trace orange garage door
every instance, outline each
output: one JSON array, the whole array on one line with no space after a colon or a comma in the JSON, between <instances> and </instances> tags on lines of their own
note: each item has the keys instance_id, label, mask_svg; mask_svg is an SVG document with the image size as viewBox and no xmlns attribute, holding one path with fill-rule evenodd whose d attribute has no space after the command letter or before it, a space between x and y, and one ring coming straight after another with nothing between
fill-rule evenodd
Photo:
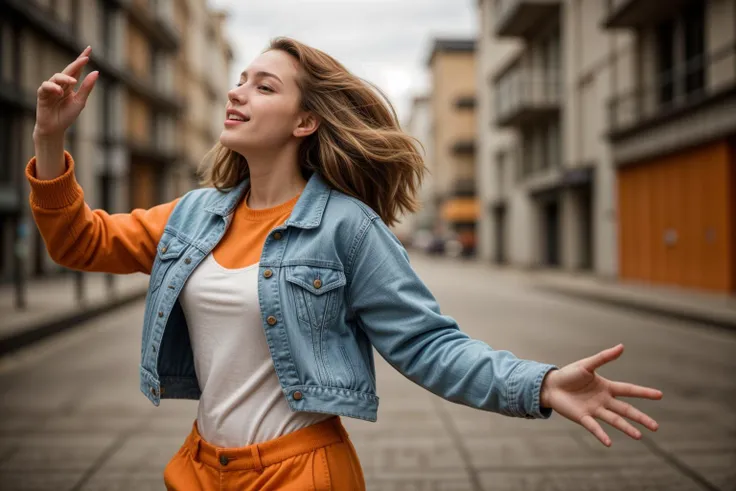
<instances>
[{"instance_id":1,"label":"orange garage door","mask_svg":"<svg viewBox=\"0 0 736 491\"><path fill-rule=\"evenodd\" d=\"M734 188L734 151L725 141L705 147L624 167L618 170L620 272L621 278L727 292L736 291L736 218Z\"/></svg>"}]
</instances>

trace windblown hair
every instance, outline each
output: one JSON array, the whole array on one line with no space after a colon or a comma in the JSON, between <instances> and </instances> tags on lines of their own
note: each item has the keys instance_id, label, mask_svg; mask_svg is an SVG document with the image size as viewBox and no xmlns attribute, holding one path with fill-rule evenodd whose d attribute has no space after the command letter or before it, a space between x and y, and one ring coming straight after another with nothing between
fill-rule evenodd
<instances>
[{"instance_id":1,"label":"windblown hair","mask_svg":"<svg viewBox=\"0 0 736 491\"><path fill-rule=\"evenodd\" d=\"M378 87L352 74L334 58L321 51L289 38L280 37L272 40L267 50L281 50L294 57L301 66L300 75L297 81L302 97L302 109L318 116L321 122L317 130L303 141L299 150L299 164L305 177L317 172L330 186L367 204L389 225L395 224L403 215L415 212L421 207L416 197L426 169L416 144L421 145L419 141L401 130L395 110L386 96ZM216 188L222 191L234 187L249 176L247 161L243 156L225 147L219 141L208 155L213 158L203 161L203 185Z\"/></svg>"}]
</instances>

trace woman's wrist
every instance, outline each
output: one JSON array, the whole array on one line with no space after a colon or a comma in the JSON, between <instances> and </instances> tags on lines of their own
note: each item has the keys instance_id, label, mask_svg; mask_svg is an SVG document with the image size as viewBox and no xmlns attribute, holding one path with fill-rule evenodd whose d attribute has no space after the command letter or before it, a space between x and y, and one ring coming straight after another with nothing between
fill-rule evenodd
<instances>
[{"instance_id":1,"label":"woman's wrist","mask_svg":"<svg viewBox=\"0 0 736 491\"><path fill-rule=\"evenodd\" d=\"M542 382L540 392L540 408L551 408L550 396L550 392L553 386L553 380L556 375L557 369L551 369L545 376Z\"/></svg>"},{"instance_id":2,"label":"woman's wrist","mask_svg":"<svg viewBox=\"0 0 736 491\"><path fill-rule=\"evenodd\" d=\"M36 178L40 180L50 180L60 176L66 171L66 165L64 155L64 134L56 135L39 135L34 130L34 144L36 159Z\"/></svg>"}]
</instances>

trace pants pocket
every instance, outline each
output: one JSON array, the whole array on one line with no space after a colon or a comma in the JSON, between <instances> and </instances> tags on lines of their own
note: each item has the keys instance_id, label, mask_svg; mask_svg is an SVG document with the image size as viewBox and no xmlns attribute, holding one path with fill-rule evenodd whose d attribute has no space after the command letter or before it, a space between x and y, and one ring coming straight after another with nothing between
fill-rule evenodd
<instances>
[{"instance_id":1,"label":"pants pocket","mask_svg":"<svg viewBox=\"0 0 736 491\"><path fill-rule=\"evenodd\" d=\"M330 491L333 489L329 467L327 460L327 455L326 448L325 447L314 450L312 465L313 486L315 491Z\"/></svg>"}]
</instances>

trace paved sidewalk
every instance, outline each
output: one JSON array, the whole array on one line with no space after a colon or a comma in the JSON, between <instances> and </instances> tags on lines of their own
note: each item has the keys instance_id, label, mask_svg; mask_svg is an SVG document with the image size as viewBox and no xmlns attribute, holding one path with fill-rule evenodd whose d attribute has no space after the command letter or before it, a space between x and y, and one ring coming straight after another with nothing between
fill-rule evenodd
<instances>
[{"instance_id":1,"label":"paved sidewalk","mask_svg":"<svg viewBox=\"0 0 736 491\"><path fill-rule=\"evenodd\" d=\"M684 320L698 322L724 328L736 330L736 297L723 294L710 293L680 288L621 282L613 280L604 280L588 275L578 275L562 272L545 272L530 273L529 277L535 287L554 292L664 315Z\"/></svg>"},{"instance_id":2,"label":"paved sidewalk","mask_svg":"<svg viewBox=\"0 0 736 491\"><path fill-rule=\"evenodd\" d=\"M488 273L508 281L550 292L657 314L669 317L732 330L736 330L736 296L681 288L630 282L621 282L615 279L604 279L588 273L579 273L556 270L524 270L512 267L499 267L493 264L476 259L459 260L459 262L486 269ZM413 250L411 255L421 260L441 261L449 263L459 263L456 259L427 255Z\"/></svg>"},{"instance_id":3,"label":"paved sidewalk","mask_svg":"<svg viewBox=\"0 0 736 491\"><path fill-rule=\"evenodd\" d=\"M104 274L94 273L84 273L84 302L80 304L77 295L77 281L74 274L66 274L58 277L32 281L27 284L26 305L25 310L18 310L15 305L15 292L13 284L0 285L0 356L28 345L34 342L79 324L83 321L144 297L148 286L148 276L143 274L125 275L115 275L114 280L114 290L110 291Z\"/></svg>"}]
</instances>

